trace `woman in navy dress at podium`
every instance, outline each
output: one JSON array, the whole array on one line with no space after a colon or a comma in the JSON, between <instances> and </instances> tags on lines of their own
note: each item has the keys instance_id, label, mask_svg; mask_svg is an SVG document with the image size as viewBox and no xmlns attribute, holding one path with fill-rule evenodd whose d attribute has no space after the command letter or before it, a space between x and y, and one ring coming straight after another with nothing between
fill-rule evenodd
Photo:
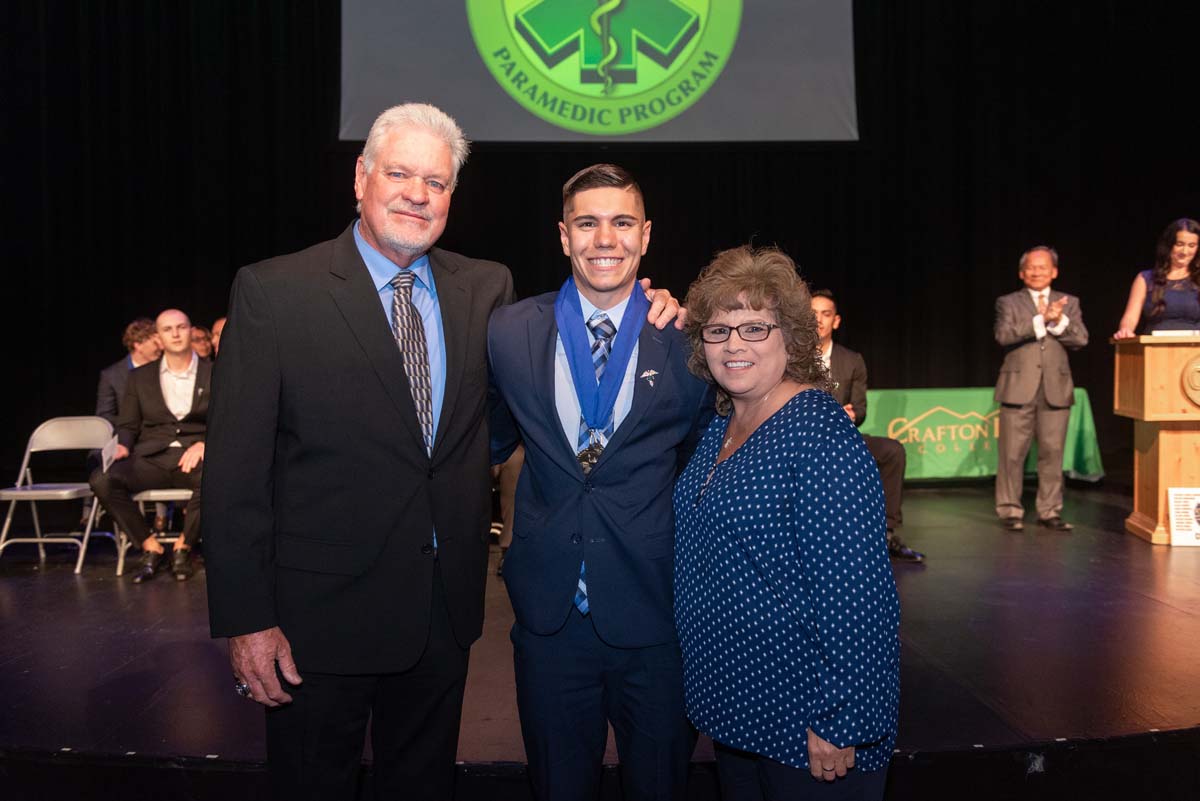
<instances>
[{"instance_id":1,"label":"woman in navy dress at podium","mask_svg":"<svg viewBox=\"0 0 1200 801\"><path fill-rule=\"evenodd\" d=\"M1158 240L1154 269L1141 271L1134 279L1125 311L1113 338L1122 339L1135 336L1139 321L1144 321L1143 333L1168 330L1200 330L1200 259L1197 254L1200 243L1200 222L1183 217L1169 224Z\"/></svg>"}]
</instances>

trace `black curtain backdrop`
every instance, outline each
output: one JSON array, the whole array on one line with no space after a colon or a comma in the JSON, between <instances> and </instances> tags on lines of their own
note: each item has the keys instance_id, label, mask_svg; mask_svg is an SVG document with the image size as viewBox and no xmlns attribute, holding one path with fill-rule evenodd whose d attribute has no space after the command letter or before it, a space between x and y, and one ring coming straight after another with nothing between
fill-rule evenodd
<instances>
[{"instance_id":1,"label":"black curtain backdrop","mask_svg":"<svg viewBox=\"0 0 1200 801\"><path fill-rule=\"evenodd\" d=\"M643 273L680 295L715 251L749 241L780 246L797 260L809 281L837 292L843 317L841 342L864 353L874 387L992 385L1001 356L990 335L994 298L1017 287L1017 256L1031 244L1054 244L1062 259L1057 287L1081 296L1093 343L1073 359L1077 383L1090 390L1104 450L1117 453L1128 447L1132 426L1111 414L1111 335L1135 272L1150 265L1157 235L1172 218L1200 215L1197 179L1197 2L888 2L855 2L860 143L838 145L578 146L477 145L456 192L443 246L510 264L523 296L555 287L567 275L555 228L561 183L577 169L597 160L619 161L640 177L655 227ZM0 95L4 162L5 326L10 382L3 394L0 481L15 475L25 440L38 421L54 415L92 413L97 371L122 356L121 333L127 320L175 305L205 325L221 314L237 267L337 235L353 217L352 172L360 144L337 141L340 9L337 3L306 0L44 1L0 5ZM403 41L396 43L396 74L404 72Z\"/></svg>"}]
</instances>

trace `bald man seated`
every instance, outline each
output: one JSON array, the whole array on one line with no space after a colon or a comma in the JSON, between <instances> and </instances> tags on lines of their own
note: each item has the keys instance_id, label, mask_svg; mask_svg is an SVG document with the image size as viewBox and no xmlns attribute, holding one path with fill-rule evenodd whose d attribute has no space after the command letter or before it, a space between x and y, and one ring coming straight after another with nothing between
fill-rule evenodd
<instances>
[{"instance_id":1,"label":"bald man seated","mask_svg":"<svg viewBox=\"0 0 1200 801\"><path fill-rule=\"evenodd\" d=\"M130 371L116 426L119 443L114 461L107 472L97 469L91 475L90 484L97 498L125 533L143 550L143 561L131 580L137 584L154 578L164 563L165 549L152 532L132 496L147 489L186 488L193 492L187 505L182 539L175 544L170 569L177 580L186 580L192 576L191 554L200 532L201 477L212 370L211 363L199 358L192 349L190 319L181 311L172 309L162 312L154 323L163 348L163 357Z\"/></svg>"}]
</instances>

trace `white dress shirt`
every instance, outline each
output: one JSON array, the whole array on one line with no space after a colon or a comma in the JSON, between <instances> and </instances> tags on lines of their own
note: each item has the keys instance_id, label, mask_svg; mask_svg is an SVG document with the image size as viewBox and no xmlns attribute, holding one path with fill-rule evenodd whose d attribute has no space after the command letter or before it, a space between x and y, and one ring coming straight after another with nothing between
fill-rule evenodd
<instances>
[{"instance_id":1,"label":"white dress shirt","mask_svg":"<svg viewBox=\"0 0 1200 801\"><path fill-rule=\"evenodd\" d=\"M198 356L193 352L188 368L181 372L171 371L165 354L160 361L159 381L164 400L169 411L180 421L191 412L198 367ZM179 441L172 441L170 447L183 447Z\"/></svg>"},{"instance_id":2,"label":"white dress shirt","mask_svg":"<svg viewBox=\"0 0 1200 801\"><path fill-rule=\"evenodd\" d=\"M1067 315L1063 314L1057 323L1051 326L1046 325L1043 314L1037 312L1033 319L1033 324L1036 338L1040 341L1049 333L1059 337L1065 331L1069 324L1069 319ZM1039 291L1027 288L1036 309L1041 299L1048 308L1050 302L1049 297L1051 288L1047 287Z\"/></svg>"}]
</instances>

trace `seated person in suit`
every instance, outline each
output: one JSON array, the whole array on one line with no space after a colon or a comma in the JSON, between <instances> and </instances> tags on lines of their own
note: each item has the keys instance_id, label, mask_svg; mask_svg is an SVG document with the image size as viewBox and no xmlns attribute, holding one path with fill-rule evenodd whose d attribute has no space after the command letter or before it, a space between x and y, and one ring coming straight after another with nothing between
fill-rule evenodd
<instances>
[{"instance_id":1,"label":"seated person in suit","mask_svg":"<svg viewBox=\"0 0 1200 801\"><path fill-rule=\"evenodd\" d=\"M211 329L211 334L213 353L214 358L218 355L219 351L221 335L226 322L226 317L222 316L213 322Z\"/></svg>"},{"instance_id":2,"label":"seated person in suit","mask_svg":"<svg viewBox=\"0 0 1200 801\"><path fill-rule=\"evenodd\" d=\"M93 492L113 519L144 552L143 562L132 578L136 584L153 578L163 560L164 548L152 533L132 496L140 491L170 487L190 489L193 494L188 504L182 541L176 544L171 567L177 580L185 580L192 575L190 556L200 531L201 463L204 457L204 442L211 381L211 364L199 358L191 348L191 323L183 312L171 309L159 314L155 325L165 353L160 360L138 367L130 373L117 424L119 446L109 471L93 470L90 482Z\"/></svg>"},{"instance_id":3,"label":"seated person in suit","mask_svg":"<svg viewBox=\"0 0 1200 801\"><path fill-rule=\"evenodd\" d=\"M819 341L822 358L830 372L832 384L832 395L841 404L857 427L861 427L866 420L867 408L867 372L862 355L832 342L832 333L840 327L841 320L833 293L827 289L818 289L812 294L812 307L817 320ZM887 540L889 556L894 560L921 563L925 555L908 547L895 533L895 529L902 524L902 504L903 482L906 465L906 455L903 445L893 439L863 434L863 438L879 469L883 486L886 505Z\"/></svg>"},{"instance_id":4,"label":"seated person in suit","mask_svg":"<svg viewBox=\"0 0 1200 801\"><path fill-rule=\"evenodd\" d=\"M124 396L130 372L140 366L158 360L163 352L154 321L148 318L138 318L127 325L121 340L127 351L127 355L102 370L99 377L95 414L109 421L115 428L118 422L120 401ZM100 451L89 452L88 461L89 472L101 465ZM165 521L165 503L156 505L156 529L161 530L160 521ZM86 518L89 502L84 503L84 514Z\"/></svg>"},{"instance_id":5,"label":"seated person in suit","mask_svg":"<svg viewBox=\"0 0 1200 801\"><path fill-rule=\"evenodd\" d=\"M214 348L211 334L209 329L199 326L192 326L192 348L201 359L211 359Z\"/></svg>"},{"instance_id":6,"label":"seated person in suit","mask_svg":"<svg viewBox=\"0 0 1200 801\"><path fill-rule=\"evenodd\" d=\"M117 422L120 402L124 395L130 370L160 359L162 349L154 321L147 318L139 318L127 324L121 341L127 351L127 355L100 371L95 414L107 420L115 426Z\"/></svg>"}]
</instances>

